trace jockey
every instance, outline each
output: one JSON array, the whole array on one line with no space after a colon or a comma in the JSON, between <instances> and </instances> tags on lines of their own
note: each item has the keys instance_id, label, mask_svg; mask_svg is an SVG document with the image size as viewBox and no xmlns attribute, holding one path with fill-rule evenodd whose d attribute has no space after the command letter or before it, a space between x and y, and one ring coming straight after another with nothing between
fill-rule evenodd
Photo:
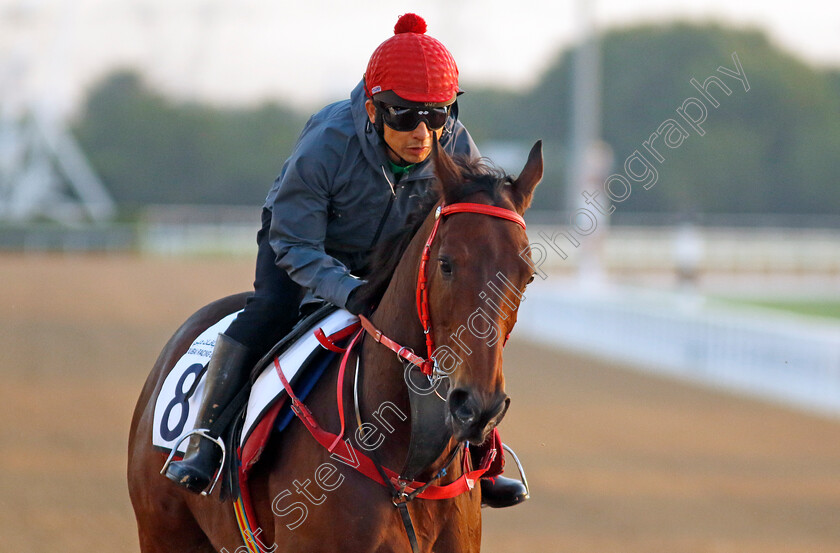
<instances>
[{"instance_id":1,"label":"jockey","mask_svg":"<svg viewBox=\"0 0 840 553\"><path fill-rule=\"evenodd\" d=\"M408 13L399 18L394 35L380 45L371 56L364 77L347 99L327 106L310 118L270 191L262 210L262 227L257 236L258 247L254 292L242 311L224 333L220 334L208 365L204 399L197 415L196 427L209 428L244 384L254 363L290 331L307 305L322 298L357 315L366 309L354 295L364 281L366 257L376 243L401 229L435 179L429 158L435 136L446 153L478 157L480 153L466 129L457 119L458 69L450 52L437 40L425 34L426 24L421 17ZM165 476L193 492L200 492L208 485L218 466L220 453L216 445L194 434L182 461L170 463ZM524 486L517 480L498 477L481 481L483 503L498 507L514 505L528 497Z\"/></svg>"}]
</instances>

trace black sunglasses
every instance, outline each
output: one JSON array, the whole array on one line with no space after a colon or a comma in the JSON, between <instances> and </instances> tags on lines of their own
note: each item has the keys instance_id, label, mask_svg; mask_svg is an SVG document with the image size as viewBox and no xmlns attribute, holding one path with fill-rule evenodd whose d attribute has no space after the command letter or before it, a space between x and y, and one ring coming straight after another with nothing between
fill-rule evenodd
<instances>
[{"instance_id":1,"label":"black sunglasses","mask_svg":"<svg viewBox=\"0 0 840 553\"><path fill-rule=\"evenodd\" d=\"M384 123L396 131L401 132L413 131L421 122L425 122L429 130L437 130L443 127L446 123L450 110L450 106L425 108L392 106L381 102L377 102L377 107L382 116Z\"/></svg>"}]
</instances>

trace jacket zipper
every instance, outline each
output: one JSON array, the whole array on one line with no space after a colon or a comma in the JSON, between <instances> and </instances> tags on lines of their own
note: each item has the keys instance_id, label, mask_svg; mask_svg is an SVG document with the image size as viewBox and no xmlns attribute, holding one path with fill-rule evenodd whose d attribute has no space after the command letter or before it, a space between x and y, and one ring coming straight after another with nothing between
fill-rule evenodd
<instances>
[{"instance_id":1,"label":"jacket zipper","mask_svg":"<svg viewBox=\"0 0 840 553\"><path fill-rule=\"evenodd\" d=\"M384 166L381 166L382 172L392 191L392 195L389 197L389 201L385 211L379 223L374 237L369 247L370 249L378 242L386 221L390 213L396 194L396 190L385 172Z\"/></svg>"}]
</instances>

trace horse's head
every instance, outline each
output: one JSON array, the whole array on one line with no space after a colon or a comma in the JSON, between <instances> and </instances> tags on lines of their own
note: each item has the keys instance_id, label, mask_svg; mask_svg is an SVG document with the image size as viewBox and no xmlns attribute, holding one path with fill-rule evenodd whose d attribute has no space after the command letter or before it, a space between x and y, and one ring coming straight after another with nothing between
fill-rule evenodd
<instances>
[{"instance_id":1,"label":"horse's head","mask_svg":"<svg viewBox=\"0 0 840 553\"><path fill-rule=\"evenodd\" d=\"M534 277L522 215L530 204L533 192L543 175L542 142L536 142L518 179L508 176L477 161L456 162L440 149L436 153L435 164L444 212L437 215L437 224L428 251L428 260L420 272L427 278L426 299L429 315L428 329L431 333L438 370L448 374L447 420L455 438L481 444L506 413L510 400L506 393L502 364L502 348L517 319L517 312L525 287ZM493 206L488 211L480 206ZM422 302L418 292L418 308Z\"/></svg>"}]
</instances>

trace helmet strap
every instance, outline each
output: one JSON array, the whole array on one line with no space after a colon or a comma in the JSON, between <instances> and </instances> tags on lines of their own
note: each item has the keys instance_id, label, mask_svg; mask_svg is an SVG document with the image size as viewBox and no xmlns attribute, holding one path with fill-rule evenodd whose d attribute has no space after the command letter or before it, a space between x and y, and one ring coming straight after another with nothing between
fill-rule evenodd
<instances>
[{"instance_id":1,"label":"helmet strap","mask_svg":"<svg viewBox=\"0 0 840 553\"><path fill-rule=\"evenodd\" d=\"M384 140L384 122L382 114L378 105L375 109L375 117L374 121L373 126L379 136Z\"/></svg>"}]
</instances>

